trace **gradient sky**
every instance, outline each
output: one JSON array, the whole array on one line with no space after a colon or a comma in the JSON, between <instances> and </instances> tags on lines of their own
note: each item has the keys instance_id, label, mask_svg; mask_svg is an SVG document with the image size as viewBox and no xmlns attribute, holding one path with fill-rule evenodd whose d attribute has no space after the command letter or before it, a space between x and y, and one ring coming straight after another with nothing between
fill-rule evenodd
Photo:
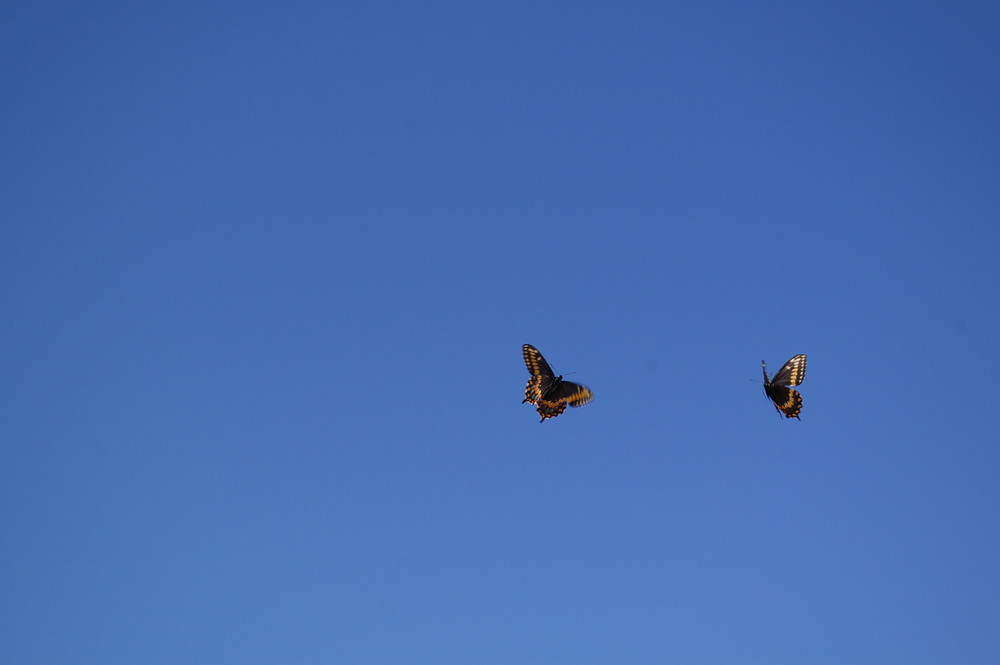
<instances>
[{"instance_id":1,"label":"gradient sky","mask_svg":"<svg viewBox=\"0 0 1000 665\"><path fill-rule=\"evenodd\" d=\"M412 3L408 2L41 2L7 2L0 11L0 334L4 347L0 397L0 662L25 664L274 664L983 664L1000 662L1000 406L1000 36L1000 4L969 2ZM537 346L556 370L594 390L595 401L542 424L524 397L523 342ZM780 417L761 392L760 360L773 371L793 354L809 354L801 422Z\"/></svg>"}]
</instances>

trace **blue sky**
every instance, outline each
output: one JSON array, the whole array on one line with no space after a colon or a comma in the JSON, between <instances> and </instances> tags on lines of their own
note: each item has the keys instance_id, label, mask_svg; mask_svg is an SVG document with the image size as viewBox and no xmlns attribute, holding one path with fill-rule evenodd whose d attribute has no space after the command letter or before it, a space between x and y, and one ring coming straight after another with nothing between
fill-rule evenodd
<instances>
[{"instance_id":1,"label":"blue sky","mask_svg":"<svg viewBox=\"0 0 1000 665\"><path fill-rule=\"evenodd\" d=\"M296 2L58 3L8 2L0 12L0 160L3 375L0 379L0 661L25 664L616 663L995 663L1000 657L1000 457L997 395L1000 282L1000 8L994 3L508 3ZM557 371L592 388L595 401L542 424L524 397L523 342L537 346ZM774 370L795 353L809 354L801 422L781 418L761 393L760 360Z\"/></svg>"}]
</instances>

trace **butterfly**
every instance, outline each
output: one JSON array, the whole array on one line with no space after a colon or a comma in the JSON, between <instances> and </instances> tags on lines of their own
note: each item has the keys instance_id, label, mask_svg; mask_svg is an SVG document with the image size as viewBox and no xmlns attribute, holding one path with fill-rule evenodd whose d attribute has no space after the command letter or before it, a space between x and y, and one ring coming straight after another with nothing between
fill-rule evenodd
<instances>
[{"instance_id":1,"label":"butterfly","mask_svg":"<svg viewBox=\"0 0 1000 665\"><path fill-rule=\"evenodd\" d=\"M793 418L800 419L798 415L802 407L802 398L800 393L790 387L800 385L804 379L806 368L806 355L802 354L791 357L775 375L773 379L769 379L766 368L766 363L762 360L762 368L764 379L764 392L772 401L777 411L784 414L786 418Z\"/></svg>"},{"instance_id":2,"label":"butterfly","mask_svg":"<svg viewBox=\"0 0 1000 665\"><path fill-rule=\"evenodd\" d=\"M558 416L565 410L566 406L579 407L593 400L593 394L586 386L563 380L561 376L556 376L539 351L529 344L523 344L523 356L526 367L531 375L527 383L524 402L536 405L538 413L542 416L540 422Z\"/></svg>"}]
</instances>

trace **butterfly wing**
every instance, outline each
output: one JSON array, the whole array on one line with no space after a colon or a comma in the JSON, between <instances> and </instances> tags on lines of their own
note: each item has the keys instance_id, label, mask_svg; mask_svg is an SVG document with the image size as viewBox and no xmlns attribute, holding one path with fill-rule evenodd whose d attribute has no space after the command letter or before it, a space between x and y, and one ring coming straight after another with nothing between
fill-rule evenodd
<instances>
[{"instance_id":1,"label":"butterfly wing","mask_svg":"<svg viewBox=\"0 0 1000 665\"><path fill-rule=\"evenodd\" d=\"M521 404L526 403L536 404L542 396L542 376L532 375L528 380L525 392L525 397Z\"/></svg>"},{"instance_id":2,"label":"butterfly wing","mask_svg":"<svg viewBox=\"0 0 1000 665\"><path fill-rule=\"evenodd\" d=\"M571 382L561 380L557 378L555 383L547 389L537 403L537 409L542 421L559 415L565 410L567 405L577 408L589 403L593 398L593 393L585 386Z\"/></svg>"},{"instance_id":3,"label":"butterfly wing","mask_svg":"<svg viewBox=\"0 0 1000 665\"><path fill-rule=\"evenodd\" d=\"M523 356L525 364L530 374L534 376L544 376L554 378L554 373L540 352L534 347L528 344L523 344Z\"/></svg>"},{"instance_id":4,"label":"butterfly wing","mask_svg":"<svg viewBox=\"0 0 1000 665\"><path fill-rule=\"evenodd\" d=\"M592 401L593 395L591 391L585 386L567 381L560 381L546 398L558 401L564 401L573 407L580 407Z\"/></svg>"},{"instance_id":5,"label":"butterfly wing","mask_svg":"<svg viewBox=\"0 0 1000 665\"><path fill-rule=\"evenodd\" d=\"M558 380L551 368L538 350L529 344L523 344L523 356L526 367L531 375L526 386L524 403L536 404L553 386L557 384Z\"/></svg>"},{"instance_id":6,"label":"butterfly wing","mask_svg":"<svg viewBox=\"0 0 1000 665\"><path fill-rule=\"evenodd\" d=\"M536 408L541 417L540 423L549 418L553 418L559 415L565 411L567 405L565 401L558 402L542 399L537 402Z\"/></svg>"},{"instance_id":7,"label":"butterfly wing","mask_svg":"<svg viewBox=\"0 0 1000 665\"><path fill-rule=\"evenodd\" d=\"M801 354L791 357L785 364L775 375L771 383L784 386L796 386L802 383L804 379L806 368L806 355Z\"/></svg>"},{"instance_id":8,"label":"butterfly wing","mask_svg":"<svg viewBox=\"0 0 1000 665\"><path fill-rule=\"evenodd\" d=\"M781 386L770 383L765 385L765 393L772 401L777 411L784 414L786 418L794 418L799 419L799 413L802 407L802 398L799 392L787 386Z\"/></svg>"}]
</instances>

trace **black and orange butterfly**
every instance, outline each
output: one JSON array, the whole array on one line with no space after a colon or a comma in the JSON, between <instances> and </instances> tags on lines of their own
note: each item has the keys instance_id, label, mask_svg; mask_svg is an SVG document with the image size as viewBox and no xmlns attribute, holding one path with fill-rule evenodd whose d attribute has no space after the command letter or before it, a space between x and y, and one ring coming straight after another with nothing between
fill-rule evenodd
<instances>
[{"instance_id":1,"label":"black and orange butterfly","mask_svg":"<svg viewBox=\"0 0 1000 665\"><path fill-rule=\"evenodd\" d=\"M527 383L524 401L536 405L538 413L542 416L540 422L558 416L565 410L566 406L579 407L593 400L593 393L585 386L563 380L561 376L556 376L539 351L529 344L523 344L523 356L526 367L531 375Z\"/></svg>"},{"instance_id":2,"label":"black and orange butterfly","mask_svg":"<svg viewBox=\"0 0 1000 665\"><path fill-rule=\"evenodd\" d=\"M800 385L804 379L806 368L806 355L802 354L791 357L775 375L773 379L769 379L766 368L766 363L762 361L765 394L771 399L777 411L784 414L786 418L793 418L800 419L798 415L802 407L802 398L800 393L790 387Z\"/></svg>"}]
</instances>

